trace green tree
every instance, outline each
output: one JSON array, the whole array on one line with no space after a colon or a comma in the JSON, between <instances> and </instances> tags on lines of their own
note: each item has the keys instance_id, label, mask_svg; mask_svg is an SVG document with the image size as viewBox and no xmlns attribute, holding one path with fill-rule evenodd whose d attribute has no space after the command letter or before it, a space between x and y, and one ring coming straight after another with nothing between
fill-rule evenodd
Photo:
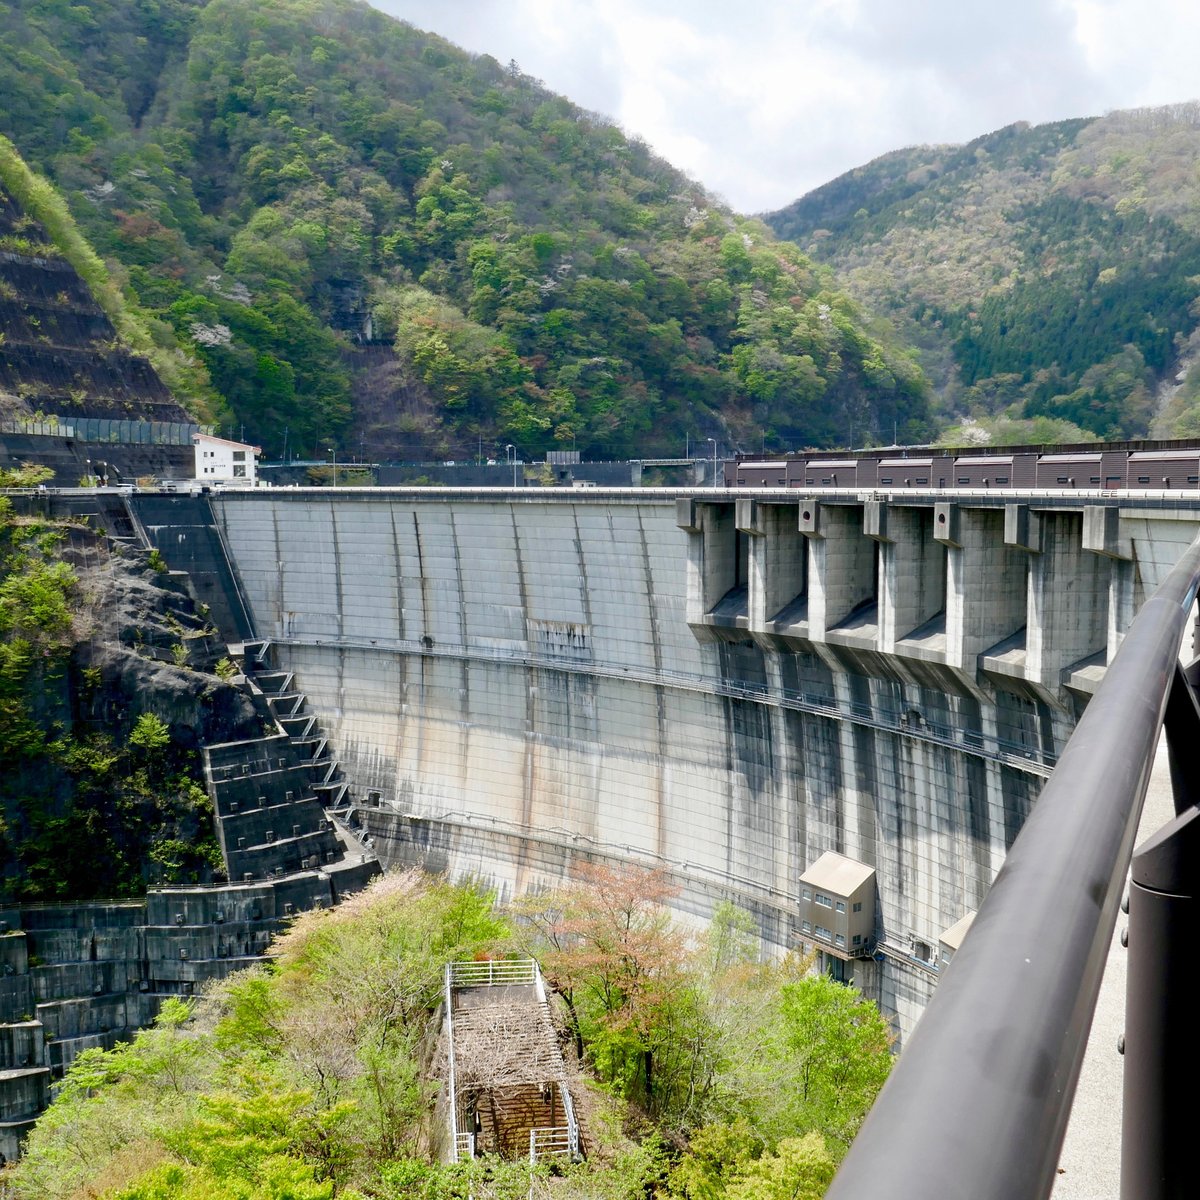
<instances>
[{"instance_id":1,"label":"green tree","mask_svg":"<svg viewBox=\"0 0 1200 1200\"><path fill-rule=\"evenodd\" d=\"M760 1158L728 1184L724 1194L727 1200L820 1200L834 1176L836 1164L819 1133L810 1133L798 1138L783 1139L774 1153Z\"/></svg>"},{"instance_id":2,"label":"green tree","mask_svg":"<svg viewBox=\"0 0 1200 1200\"><path fill-rule=\"evenodd\" d=\"M169 726L155 714L147 712L139 715L129 736L129 745L143 751L148 755L169 745L171 738Z\"/></svg>"},{"instance_id":3,"label":"green tree","mask_svg":"<svg viewBox=\"0 0 1200 1200\"><path fill-rule=\"evenodd\" d=\"M780 1007L784 1042L791 1055L788 1073L796 1082L791 1107L796 1128L818 1130L842 1147L848 1146L892 1067L889 1027L874 1004L854 989L820 974L783 986Z\"/></svg>"}]
</instances>

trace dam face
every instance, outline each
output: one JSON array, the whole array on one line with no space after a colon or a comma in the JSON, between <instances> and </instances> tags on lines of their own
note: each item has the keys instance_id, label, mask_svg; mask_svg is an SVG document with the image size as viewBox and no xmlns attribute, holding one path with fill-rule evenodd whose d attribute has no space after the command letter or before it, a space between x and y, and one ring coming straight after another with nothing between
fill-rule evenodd
<instances>
[{"instance_id":1,"label":"dam face","mask_svg":"<svg viewBox=\"0 0 1200 1200\"><path fill-rule=\"evenodd\" d=\"M815 946L834 974L855 982L910 1030L970 914L977 908L1137 605L1194 534L1197 512L965 503L907 497L902 505L857 498L737 497L727 492L278 490L216 494L211 500L258 636L270 639L279 665L294 673L352 781L360 815L385 866L414 863L484 880L506 894L559 883L580 859L662 866L680 889L677 909L699 923L725 898L753 912L771 947ZM867 909L858 933L836 933L845 905ZM836 891L847 858L860 891Z\"/></svg>"}]
</instances>

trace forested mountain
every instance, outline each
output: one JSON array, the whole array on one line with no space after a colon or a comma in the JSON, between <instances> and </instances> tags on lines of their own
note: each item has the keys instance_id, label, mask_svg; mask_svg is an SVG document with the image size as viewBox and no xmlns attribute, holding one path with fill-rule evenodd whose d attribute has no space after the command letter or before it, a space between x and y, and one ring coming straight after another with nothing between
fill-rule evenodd
<instances>
[{"instance_id":1,"label":"forested mountain","mask_svg":"<svg viewBox=\"0 0 1200 1200\"><path fill-rule=\"evenodd\" d=\"M161 346L194 356L190 398L278 456L344 451L403 458L489 454L510 441L526 456L565 446L595 457L682 449L688 433L752 445L832 444L884 432L915 440L929 432L925 377L886 328L870 324L820 267L757 223L732 215L634 138L549 91L513 64L473 55L352 0L29 0L0 5L0 130L63 191L82 230L106 261L123 264L125 291Z\"/></svg>"},{"instance_id":2,"label":"forested mountain","mask_svg":"<svg viewBox=\"0 0 1200 1200\"><path fill-rule=\"evenodd\" d=\"M918 147L892 153L849 173L766 218L771 227L829 265L857 299L891 315L904 334L919 344L946 413L1067 420L1099 436L1184 435L1200 433L1200 371L1177 389L1174 378L1195 357L1200 306L1200 105L1189 104L1037 126L1014 125L961 146Z\"/></svg>"}]
</instances>

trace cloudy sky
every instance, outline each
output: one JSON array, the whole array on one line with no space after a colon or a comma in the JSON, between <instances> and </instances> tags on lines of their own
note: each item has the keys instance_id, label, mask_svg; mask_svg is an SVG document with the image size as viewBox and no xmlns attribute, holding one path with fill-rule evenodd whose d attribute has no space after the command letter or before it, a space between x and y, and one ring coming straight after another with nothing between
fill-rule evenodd
<instances>
[{"instance_id":1,"label":"cloudy sky","mask_svg":"<svg viewBox=\"0 0 1200 1200\"><path fill-rule=\"evenodd\" d=\"M1200 5L1193 0L781 0L394 0L370 0L377 7L463 46L519 66L585 108L604 113L745 213L773 209L888 150L918 143L960 142L1018 120L1037 122L1200 98L1196 51L1200 43Z\"/></svg>"}]
</instances>

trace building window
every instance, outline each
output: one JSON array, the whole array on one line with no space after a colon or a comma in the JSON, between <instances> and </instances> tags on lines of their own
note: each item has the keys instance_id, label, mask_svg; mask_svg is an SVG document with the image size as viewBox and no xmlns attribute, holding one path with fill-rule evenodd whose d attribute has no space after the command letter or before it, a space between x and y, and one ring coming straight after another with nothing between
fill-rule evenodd
<instances>
[{"instance_id":1,"label":"building window","mask_svg":"<svg viewBox=\"0 0 1200 1200\"><path fill-rule=\"evenodd\" d=\"M918 477L916 481L918 485L928 485L928 477Z\"/></svg>"},{"instance_id":2,"label":"building window","mask_svg":"<svg viewBox=\"0 0 1200 1200\"><path fill-rule=\"evenodd\" d=\"M838 913L846 913L846 907L844 902L840 900L836 902L835 908Z\"/></svg>"},{"instance_id":3,"label":"building window","mask_svg":"<svg viewBox=\"0 0 1200 1200\"><path fill-rule=\"evenodd\" d=\"M832 908L833 904L832 898L821 893L816 893L815 898L815 902L820 906Z\"/></svg>"},{"instance_id":4,"label":"building window","mask_svg":"<svg viewBox=\"0 0 1200 1200\"><path fill-rule=\"evenodd\" d=\"M853 936L853 945L858 946L862 943L862 936L857 934Z\"/></svg>"},{"instance_id":5,"label":"building window","mask_svg":"<svg viewBox=\"0 0 1200 1200\"><path fill-rule=\"evenodd\" d=\"M836 934L834 939L837 946L844 948L846 943L844 935L840 934Z\"/></svg>"},{"instance_id":6,"label":"building window","mask_svg":"<svg viewBox=\"0 0 1200 1200\"><path fill-rule=\"evenodd\" d=\"M1005 485L1009 483L1009 476L999 476L999 474L996 478L997 485Z\"/></svg>"},{"instance_id":7,"label":"building window","mask_svg":"<svg viewBox=\"0 0 1200 1200\"><path fill-rule=\"evenodd\" d=\"M822 971L838 982L846 983L846 963L839 957L831 955L821 954L818 960L818 969Z\"/></svg>"},{"instance_id":8,"label":"building window","mask_svg":"<svg viewBox=\"0 0 1200 1200\"><path fill-rule=\"evenodd\" d=\"M969 485L971 481L969 477L958 477L957 480L958 485Z\"/></svg>"},{"instance_id":9,"label":"building window","mask_svg":"<svg viewBox=\"0 0 1200 1200\"><path fill-rule=\"evenodd\" d=\"M817 937L827 941L832 941L833 939L832 931L818 924L815 928L815 933Z\"/></svg>"},{"instance_id":10,"label":"building window","mask_svg":"<svg viewBox=\"0 0 1200 1200\"><path fill-rule=\"evenodd\" d=\"M233 467L233 477L246 477L246 466L243 464L235 464Z\"/></svg>"},{"instance_id":11,"label":"building window","mask_svg":"<svg viewBox=\"0 0 1200 1200\"><path fill-rule=\"evenodd\" d=\"M812 901L812 894L811 890L807 888L802 888L802 898L806 901Z\"/></svg>"},{"instance_id":12,"label":"building window","mask_svg":"<svg viewBox=\"0 0 1200 1200\"><path fill-rule=\"evenodd\" d=\"M881 477L879 482L886 485L890 485L894 482L892 477Z\"/></svg>"},{"instance_id":13,"label":"building window","mask_svg":"<svg viewBox=\"0 0 1200 1200\"><path fill-rule=\"evenodd\" d=\"M233 451L232 457L234 462L245 462L245 451L239 451Z\"/></svg>"},{"instance_id":14,"label":"building window","mask_svg":"<svg viewBox=\"0 0 1200 1200\"><path fill-rule=\"evenodd\" d=\"M807 919L802 922L802 930L805 932L811 932L812 927L811 924Z\"/></svg>"},{"instance_id":15,"label":"building window","mask_svg":"<svg viewBox=\"0 0 1200 1200\"><path fill-rule=\"evenodd\" d=\"M853 912L857 913L861 912L862 908L862 902L855 902L853 905Z\"/></svg>"},{"instance_id":16,"label":"building window","mask_svg":"<svg viewBox=\"0 0 1200 1200\"><path fill-rule=\"evenodd\" d=\"M1138 483L1148 484L1150 481L1150 477L1138 477Z\"/></svg>"}]
</instances>

